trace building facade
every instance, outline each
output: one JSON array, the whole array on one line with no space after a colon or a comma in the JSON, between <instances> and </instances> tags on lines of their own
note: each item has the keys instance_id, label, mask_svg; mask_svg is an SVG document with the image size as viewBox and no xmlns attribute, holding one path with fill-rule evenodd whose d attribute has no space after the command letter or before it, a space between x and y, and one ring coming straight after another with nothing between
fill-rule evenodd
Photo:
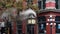
<instances>
[{"instance_id":1,"label":"building facade","mask_svg":"<svg viewBox=\"0 0 60 34\"><path fill-rule=\"evenodd\" d=\"M15 20L15 19L11 22L9 28L11 28L7 30L10 31L7 33L14 34L60 34L60 3L59 5L60 1L60 0L23 0L22 3L23 9L21 10L25 10L27 5L28 7L30 3L31 4L35 6L36 4L38 6L39 10L38 12L37 10L37 17L33 18L29 18L25 20L21 21L19 20ZM16 18L19 19L19 18L20 17ZM36 20L36 21L35 22L35 20ZM29 23L28 24L28 22L29 22ZM31 23L32 23L32 24L31 25ZM35 24L34 25L34 23L35 23Z\"/></svg>"},{"instance_id":2,"label":"building facade","mask_svg":"<svg viewBox=\"0 0 60 34\"><path fill-rule=\"evenodd\" d=\"M16 32L18 34L60 34L59 30L60 32L60 22L59 24L60 20L60 11L59 7L60 7L59 3L60 1L58 0L26 0L28 1L24 0L23 3L23 7L25 10L25 6L26 6L24 2L26 2L34 4L38 4L38 9L39 7L40 11L38 11L37 15L36 19L37 17L36 21L37 20L36 24L30 25L32 24L27 24L27 20L23 20L23 22L22 23L18 22L17 23L16 29L17 27ZM18 24L19 23L21 24Z\"/></svg>"}]
</instances>

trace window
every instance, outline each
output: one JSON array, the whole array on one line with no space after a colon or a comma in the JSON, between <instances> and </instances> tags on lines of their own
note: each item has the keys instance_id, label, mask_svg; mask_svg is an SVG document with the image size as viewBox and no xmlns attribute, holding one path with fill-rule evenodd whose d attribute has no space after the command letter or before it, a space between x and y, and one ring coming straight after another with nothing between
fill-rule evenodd
<instances>
[{"instance_id":1,"label":"window","mask_svg":"<svg viewBox=\"0 0 60 34\"><path fill-rule=\"evenodd\" d=\"M46 29L46 23L40 23L42 24L38 24L38 27L39 31L38 29L39 33L44 33L45 27Z\"/></svg>"},{"instance_id":2,"label":"window","mask_svg":"<svg viewBox=\"0 0 60 34\"><path fill-rule=\"evenodd\" d=\"M56 33L60 33L60 23L57 23L56 26Z\"/></svg>"},{"instance_id":3,"label":"window","mask_svg":"<svg viewBox=\"0 0 60 34\"><path fill-rule=\"evenodd\" d=\"M55 6L56 4L56 8L57 10L59 5L60 6L60 0L55 0L56 2ZM59 8L60 8L60 7L59 7Z\"/></svg>"},{"instance_id":4,"label":"window","mask_svg":"<svg viewBox=\"0 0 60 34\"><path fill-rule=\"evenodd\" d=\"M40 10L43 6L41 8L42 1L38 1L38 7Z\"/></svg>"},{"instance_id":5,"label":"window","mask_svg":"<svg viewBox=\"0 0 60 34\"><path fill-rule=\"evenodd\" d=\"M60 0L55 0L56 2L56 8L59 9L60 9Z\"/></svg>"},{"instance_id":6,"label":"window","mask_svg":"<svg viewBox=\"0 0 60 34\"><path fill-rule=\"evenodd\" d=\"M58 29L60 29L60 24L58 24Z\"/></svg>"},{"instance_id":7,"label":"window","mask_svg":"<svg viewBox=\"0 0 60 34\"><path fill-rule=\"evenodd\" d=\"M47 0L43 0L43 9L45 9L45 1Z\"/></svg>"},{"instance_id":8,"label":"window","mask_svg":"<svg viewBox=\"0 0 60 34\"><path fill-rule=\"evenodd\" d=\"M38 16L38 22L42 22L47 20L46 19L44 16L40 16L39 18Z\"/></svg>"},{"instance_id":9,"label":"window","mask_svg":"<svg viewBox=\"0 0 60 34\"><path fill-rule=\"evenodd\" d=\"M47 0L38 0L38 8L41 9L45 9L45 1Z\"/></svg>"},{"instance_id":10,"label":"window","mask_svg":"<svg viewBox=\"0 0 60 34\"><path fill-rule=\"evenodd\" d=\"M60 21L60 16L56 16L55 19L55 21Z\"/></svg>"},{"instance_id":11,"label":"window","mask_svg":"<svg viewBox=\"0 0 60 34\"><path fill-rule=\"evenodd\" d=\"M42 33L44 33L44 31L46 28L46 21L45 23L46 19L44 16L40 16L39 18L38 16L38 30L39 34Z\"/></svg>"},{"instance_id":12,"label":"window","mask_svg":"<svg viewBox=\"0 0 60 34\"><path fill-rule=\"evenodd\" d=\"M60 16L56 16L55 18L56 24L56 33L60 33Z\"/></svg>"},{"instance_id":13,"label":"window","mask_svg":"<svg viewBox=\"0 0 60 34\"><path fill-rule=\"evenodd\" d=\"M41 29L45 28L43 26L45 25L41 24Z\"/></svg>"},{"instance_id":14,"label":"window","mask_svg":"<svg viewBox=\"0 0 60 34\"><path fill-rule=\"evenodd\" d=\"M57 6L59 10L60 8L60 0L56 0L57 5L56 8Z\"/></svg>"}]
</instances>

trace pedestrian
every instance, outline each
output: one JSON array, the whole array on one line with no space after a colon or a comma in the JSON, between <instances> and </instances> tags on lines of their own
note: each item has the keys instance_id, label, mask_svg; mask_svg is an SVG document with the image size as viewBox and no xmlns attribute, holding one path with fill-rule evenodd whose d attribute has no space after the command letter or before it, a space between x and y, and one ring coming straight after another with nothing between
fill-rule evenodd
<instances>
[{"instance_id":1,"label":"pedestrian","mask_svg":"<svg viewBox=\"0 0 60 34\"><path fill-rule=\"evenodd\" d=\"M0 22L1 34L5 34L5 22Z\"/></svg>"}]
</instances>

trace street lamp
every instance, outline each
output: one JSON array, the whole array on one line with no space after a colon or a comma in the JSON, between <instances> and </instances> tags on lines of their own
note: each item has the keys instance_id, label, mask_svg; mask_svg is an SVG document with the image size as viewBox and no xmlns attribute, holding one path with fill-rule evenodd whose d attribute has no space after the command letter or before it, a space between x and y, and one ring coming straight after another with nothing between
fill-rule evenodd
<instances>
[{"instance_id":1,"label":"street lamp","mask_svg":"<svg viewBox=\"0 0 60 34\"><path fill-rule=\"evenodd\" d=\"M28 24L36 24L36 20L33 18L29 18L28 20Z\"/></svg>"},{"instance_id":2,"label":"street lamp","mask_svg":"<svg viewBox=\"0 0 60 34\"><path fill-rule=\"evenodd\" d=\"M34 15L30 16L27 21L27 24L31 26L30 30L31 29L30 31L31 33L32 34L35 32L33 31L32 31L34 27L34 26L36 23L36 18L35 17L31 17Z\"/></svg>"},{"instance_id":3,"label":"street lamp","mask_svg":"<svg viewBox=\"0 0 60 34\"><path fill-rule=\"evenodd\" d=\"M36 24L36 17L32 14L30 14L28 20L28 24Z\"/></svg>"}]
</instances>

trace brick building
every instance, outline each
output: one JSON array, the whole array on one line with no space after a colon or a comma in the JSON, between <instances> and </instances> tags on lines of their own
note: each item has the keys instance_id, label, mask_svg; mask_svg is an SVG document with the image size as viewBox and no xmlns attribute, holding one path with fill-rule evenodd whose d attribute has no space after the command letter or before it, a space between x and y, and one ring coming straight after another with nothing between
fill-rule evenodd
<instances>
[{"instance_id":1,"label":"brick building","mask_svg":"<svg viewBox=\"0 0 60 34\"><path fill-rule=\"evenodd\" d=\"M17 34L60 34L59 30L60 32L60 22L59 24L60 20L60 8L59 10L60 4L59 3L60 1L58 0L24 0L22 6L23 4L23 11L25 9L27 5L26 4L32 3L33 4L37 4L39 9L41 10L37 11L37 15L36 19L37 17L36 22L37 20L36 24L27 24L27 20L25 20L21 23L19 23L21 22L17 23L16 29L17 28L14 32Z\"/></svg>"},{"instance_id":2,"label":"brick building","mask_svg":"<svg viewBox=\"0 0 60 34\"><path fill-rule=\"evenodd\" d=\"M27 5L32 4L32 5L35 5L36 4L38 7L39 8L39 11L37 11L37 17L34 18L31 18L21 21L20 20L19 21L17 20L15 21L13 20L12 24L9 25L13 25L11 26L12 29L10 29L11 31L9 31L11 34L60 34L60 4L59 3L60 3L60 0L24 0L22 1L23 10L25 10ZM30 24L28 24L28 21ZM32 21L31 19L33 19ZM30 22L32 22L30 23ZM29 20L30 19L30 20ZM36 20L36 21L35 20ZM32 24L31 24L32 23ZM35 24L34 24L35 23Z\"/></svg>"}]
</instances>

